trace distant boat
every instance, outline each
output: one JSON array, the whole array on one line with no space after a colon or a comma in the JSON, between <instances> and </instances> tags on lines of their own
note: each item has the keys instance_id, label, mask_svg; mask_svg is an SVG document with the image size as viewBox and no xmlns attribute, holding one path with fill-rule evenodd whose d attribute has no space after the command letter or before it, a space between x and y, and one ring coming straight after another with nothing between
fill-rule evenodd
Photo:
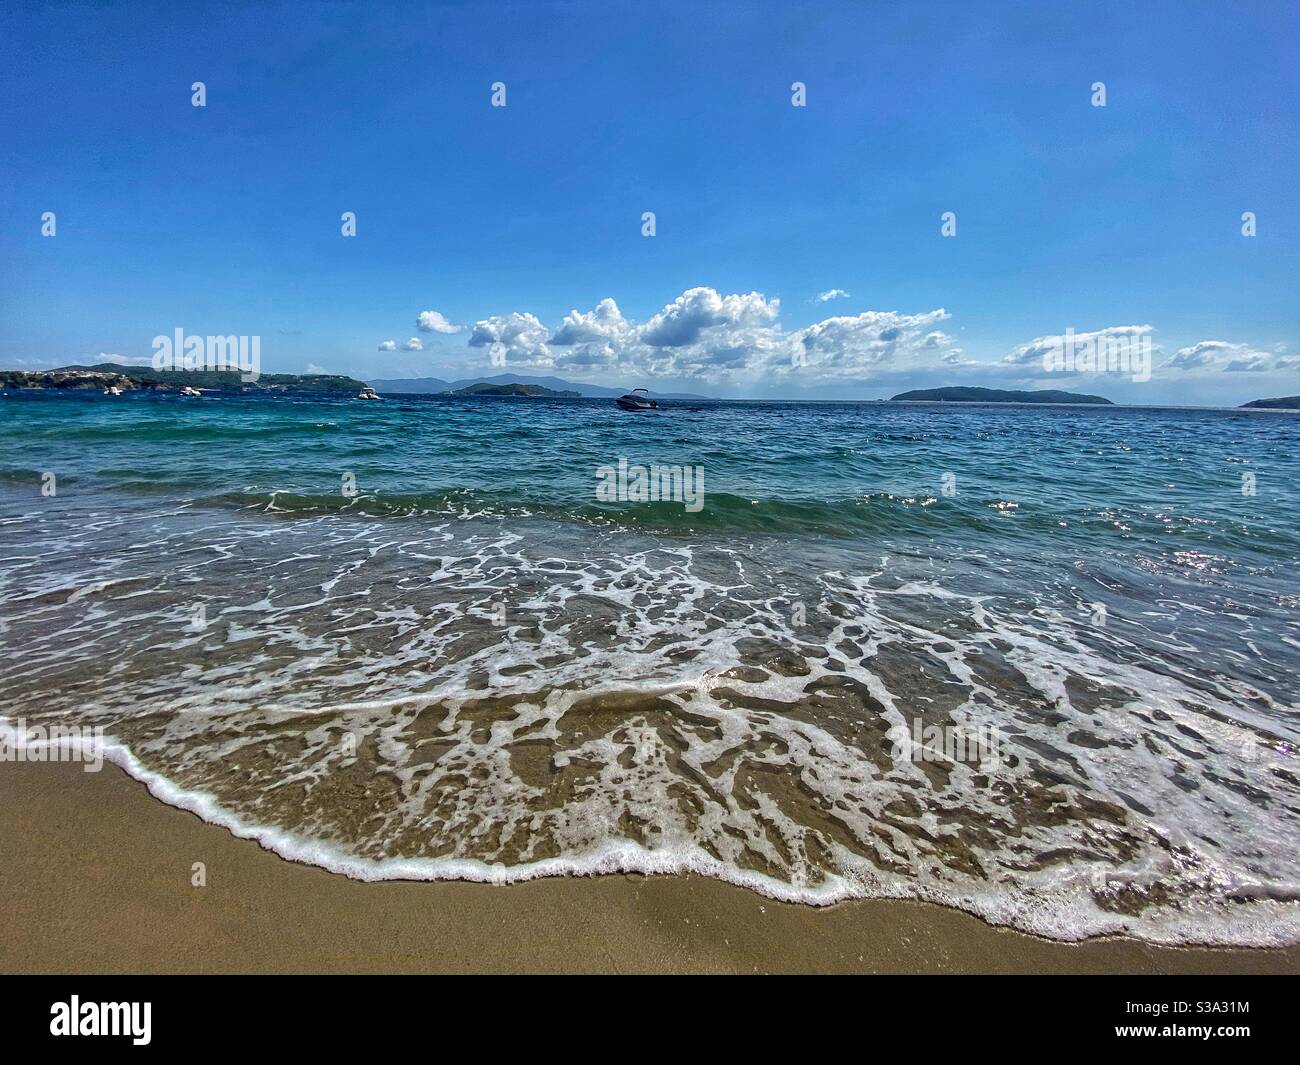
<instances>
[{"instance_id":1,"label":"distant boat","mask_svg":"<svg viewBox=\"0 0 1300 1065\"><path fill-rule=\"evenodd\" d=\"M103 394L106 395L119 396L123 394L121 388L115 385L111 385L104 389Z\"/></svg>"},{"instance_id":2,"label":"distant boat","mask_svg":"<svg viewBox=\"0 0 1300 1065\"><path fill-rule=\"evenodd\" d=\"M189 385L185 385L180 390L179 394L183 397L201 397L202 393L196 388Z\"/></svg>"},{"instance_id":3,"label":"distant boat","mask_svg":"<svg viewBox=\"0 0 1300 1065\"><path fill-rule=\"evenodd\" d=\"M358 394L357 398L363 400L382 400L373 387L365 386Z\"/></svg>"},{"instance_id":4,"label":"distant boat","mask_svg":"<svg viewBox=\"0 0 1300 1065\"><path fill-rule=\"evenodd\" d=\"M631 392L617 398L615 402L622 410L637 411L659 409L659 405L655 399L649 397L647 388L636 388ZM645 395L638 395L638 393L645 393Z\"/></svg>"}]
</instances>

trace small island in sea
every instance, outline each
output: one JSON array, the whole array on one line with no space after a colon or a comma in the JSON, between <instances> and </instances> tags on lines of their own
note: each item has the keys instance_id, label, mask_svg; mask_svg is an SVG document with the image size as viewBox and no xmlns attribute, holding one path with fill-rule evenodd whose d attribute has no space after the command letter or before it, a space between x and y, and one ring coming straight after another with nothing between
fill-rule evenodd
<instances>
[{"instance_id":1,"label":"small island in sea","mask_svg":"<svg viewBox=\"0 0 1300 1065\"><path fill-rule=\"evenodd\" d=\"M447 394L459 396L512 397L556 398L582 398L578 391L555 390L538 385L517 383L501 384L478 383L452 391Z\"/></svg>"},{"instance_id":2,"label":"small island in sea","mask_svg":"<svg viewBox=\"0 0 1300 1065\"><path fill-rule=\"evenodd\" d=\"M1075 404L1112 405L1112 401L1100 396L1057 390L1024 391L962 386L955 386L907 391L891 397L892 402L937 402Z\"/></svg>"},{"instance_id":3,"label":"small island in sea","mask_svg":"<svg viewBox=\"0 0 1300 1065\"><path fill-rule=\"evenodd\" d=\"M369 383L382 393L438 394L463 392L473 385L503 385L518 384L536 386L562 396L575 396L583 398L616 398L626 393L634 382L630 382L623 386L605 386L569 380L554 376L527 376L508 373L487 377L472 377L449 381L433 377L388 379L382 378L372 379ZM708 395L686 392L661 392L652 390L651 394L659 400L704 401L711 399Z\"/></svg>"},{"instance_id":4,"label":"small island in sea","mask_svg":"<svg viewBox=\"0 0 1300 1065\"><path fill-rule=\"evenodd\" d=\"M1267 409L1300 410L1300 396L1291 396L1287 397L1281 397L1260 399L1241 404L1242 408Z\"/></svg>"},{"instance_id":5,"label":"small island in sea","mask_svg":"<svg viewBox=\"0 0 1300 1065\"><path fill-rule=\"evenodd\" d=\"M238 370L157 370L147 366L126 366L110 363L89 366L71 366L48 370L23 371L17 370L0 370L0 388L70 390L103 390L113 386L124 391L137 390L164 392L178 391L186 386L210 390L259 392L292 390L357 393L366 383L344 375L326 374L262 374L254 381L244 382Z\"/></svg>"}]
</instances>

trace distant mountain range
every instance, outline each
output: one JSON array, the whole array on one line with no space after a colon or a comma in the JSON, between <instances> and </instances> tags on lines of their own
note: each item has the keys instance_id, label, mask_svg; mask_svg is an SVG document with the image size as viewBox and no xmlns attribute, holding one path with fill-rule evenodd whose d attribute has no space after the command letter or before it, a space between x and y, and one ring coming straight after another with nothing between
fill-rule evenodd
<instances>
[{"instance_id":1,"label":"distant mountain range","mask_svg":"<svg viewBox=\"0 0 1300 1065\"><path fill-rule=\"evenodd\" d=\"M225 391L299 391L357 392L367 383L350 376L335 374L262 374L256 382L244 383L236 371L160 371L148 366L102 363L94 365L70 365L51 370L0 370L0 387L66 390L103 389L113 385L120 388L170 392L187 385ZM367 382L381 393L434 394L457 392L464 395L532 396L555 398L618 398L630 389L573 382L552 376L540 377L502 374L491 377L466 378L450 381L437 378L375 379ZM890 399L897 402L1016 403L1114 405L1105 397L1059 390L1024 391L964 386L950 386L901 392ZM1300 396L1255 399L1239 406L1252 409L1300 410ZM693 393L649 393L656 398L681 401L707 401L715 398Z\"/></svg>"},{"instance_id":2,"label":"distant mountain range","mask_svg":"<svg viewBox=\"0 0 1300 1065\"><path fill-rule=\"evenodd\" d=\"M992 389L977 387L956 386L908 391L891 397L891 401L940 402L986 402L1113 405L1112 401L1099 396L1056 390L1027 391Z\"/></svg>"},{"instance_id":3,"label":"distant mountain range","mask_svg":"<svg viewBox=\"0 0 1300 1065\"><path fill-rule=\"evenodd\" d=\"M582 398L615 398L626 393L629 389L570 382L554 376L537 377L512 374L502 374L491 377L478 377L448 381L432 377L397 379L377 379L367 382L379 392L433 394L451 391L461 391L476 385L531 385L557 392L575 393ZM688 393L652 393L655 398L677 400L705 400L712 397Z\"/></svg>"}]
</instances>

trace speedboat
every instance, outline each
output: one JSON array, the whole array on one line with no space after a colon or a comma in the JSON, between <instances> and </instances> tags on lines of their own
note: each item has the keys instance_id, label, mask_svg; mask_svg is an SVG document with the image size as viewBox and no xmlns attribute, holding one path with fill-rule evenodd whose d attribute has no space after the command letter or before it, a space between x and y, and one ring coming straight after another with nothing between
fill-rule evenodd
<instances>
[{"instance_id":1,"label":"speedboat","mask_svg":"<svg viewBox=\"0 0 1300 1065\"><path fill-rule=\"evenodd\" d=\"M631 392L617 398L615 402L622 410L637 411L660 409L657 401L648 395L648 390L644 388L636 388Z\"/></svg>"},{"instance_id":2,"label":"speedboat","mask_svg":"<svg viewBox=\"0 0 1300 1065\"><path fill-rule=\"evenodd\" d=\"M179 394L183 397L201 397L202 393L196 388L189 385L185 385L180 390Z\"/></svg>"},{"instance_id":3,"label":"speedboat","mask_svg":"<svg viewBox=\"0 0 1300 1065\"><path fill-rule=\"evenodd\" d=\"M379 400L383 398L378 395L373 387L365 386L358 394L357 398L363 400Z\"/></svg>"},{"instance_id":4,"label":"speedboat","mask_svg":"<svg viewBox=\"0 0 1300 1065\"><path fill-rule=\"evenodd\" d=\"M115 385L111 385L104 389L103 394L106 395L119 396L123 394L121 388Z\"/></svg>"}]
</instances>

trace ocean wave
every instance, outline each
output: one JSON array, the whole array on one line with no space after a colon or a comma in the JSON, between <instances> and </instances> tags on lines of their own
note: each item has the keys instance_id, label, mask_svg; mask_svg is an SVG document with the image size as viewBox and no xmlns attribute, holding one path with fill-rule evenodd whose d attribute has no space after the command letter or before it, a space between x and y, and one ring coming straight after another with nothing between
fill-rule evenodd
<instances>
[{"instance_id":1,"label":"ocean wave","mask_svg":"<svg viewBox=\"0 0 1300 1065\"><path fill-rule=\"evenodd\" d=\"M1061 940L1121 932L1156 941L1265 944L1300 939L1294 892L1300 869L1292 849L1300 784L1294 709L1281 699L1294 658L1261 660L1269 688L1208 668L1209 646L1175 629L1147 631L1142 614L1125 609L1100 628L1040 581L1025 602L1008 601L995 559L949 560L939 582L927 562L833 550L820 566L773 564L779 542L676 543L635 530L516 532L494 520L449 521L418 530L327 514L284 523L237 516L216 525L193 513L82 533L73 557L106 561L55 576L33 559L11 565L0 580L0 613L10 638L29 648L5 681L9 705L31 721L81 721L115 737L119 761L158 795L287 856L360 878L479 879L490 882L617 871L705 873L789 901L823 904L847 898L904 897L940 902ZM924 726L996 730L995 758L916 760L896 750L898 732ZM133 548L93 554L85 547L108 534ZM1240 646L1263 632L1240 622ZM191 625L193 605L204 605L204 626Z\"/></svg>"},{"instance_id":2,"label":"ocean wave","mask_svg":"<svg viewBox=\"0 0 1300 1065\"><path fill-rule=\"evenodd\" d=\"M785 900L819 904L855 897L925 898L1062 940L1121 932L1158 942L1262 944L1299 941L1300 727L1294 679L1300 669L1294 574L1296 430L1264 419L1084 412L990 412L734 406L638 420L594 404L370 404L227 400L185 408L179 438L131 433L132 412L156 405L23 401L0 429L0 634L9 648L3 691L7 717L104 728L114 757L159 796L288 856L361 878L510 880L616 871L705 873ZM592 470L618 460L706 463L705 506L598 502ZM58 472L58 496L40 494L44 466ZM355 473L361 493L342 495L343 473ZM976 751L947 744L965 734L979 737Z\"/></svg>"},{"instance_id":3,"label":"ocean wave","mask_svg":"<svg viewBox=\"0 0 1300 1065\"><path fill-rule=\"evenodd\" d=\"M982 886L964 895L916 880L882 877L876 868L863 866L860 875L832 876L815 886L797 886L755 870L735 867L696 845L652 849L625 839L610 839L584 852L511 865L468 858L360 858L337 846L243 818L225 807L209 792L187 789L143 764L125 745L110 739L90 752L120 767L162 802L226 829L237 838L253 841L279 857L361 881L468 882L502 886L553 877L583 877L624 874L705 876L741 887L778 902L822 906L858 899L910 899L965 911L993 924L1060 941L1077 942L1101 936L1128 935L1167 945L1278 947L1300 941L1300 922L1294 904L1300 897L1300 884L1235 883L1230 897L1253 904L1249 912L1234 914L1215 907L1150 913L1140 922L1101 906L1088 877L1068 876L1028 891L1016 885ZM0 739L12 743L16 734L11 723L0 716Z\"/></svg>"}]
</instances>

